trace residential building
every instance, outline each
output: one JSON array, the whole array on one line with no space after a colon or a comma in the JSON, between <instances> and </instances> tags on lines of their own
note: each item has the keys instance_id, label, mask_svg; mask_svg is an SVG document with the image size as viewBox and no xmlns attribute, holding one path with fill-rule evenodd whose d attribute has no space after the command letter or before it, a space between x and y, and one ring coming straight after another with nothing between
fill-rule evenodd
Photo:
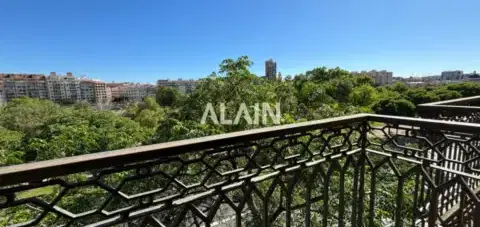
<instances>
[{"instance_id":1,"label":"residential building","mask_svg":"<svg viewBox=\"0 0 480 227\"><path fill-rule=\"evenodd\" d=\"M6 104L6 99L4 93L4 81L0 79L0 106L4 106L2 105Z\"/></svg>"},{"instance_id":2,"label":"residential building","mask_svg":"<svg viewBox=\"0 0 480 227\"><path fill-rule=\"evenodd\" d=\"M367 75L371 77L375 80L375 84L378 85L385 85L393 83L393 73L385 70L378 71L376 70L372 70L370 71L363 71L359 72L353 71L350 73L353 75Z\"/></svg>"},{"instance_id":3,"label":"residential building","mask_svg":"<svg viewBox=\"0 0 480 227\"><path fill-rule=\"evenodd\" d=\"M85 79L80 80L81 100L89 102L95 105L104 105L109 104L112 99L111 97L111 93L107 87L106 83L102 81L97 80Z\"/></svg>"},{"instance_id":4,"label":"residential building","mask_svg":"<svg viewBox=\"0 0 480 227\"><path fill-rule=\"evenodd\" d=\"M276 80L277 76L277 66L276 62L271 59L270 59L266 61L265 62L265 75L266 79L271 80Z\"/></svg>"},{"instance_id":5,"label":"residential building","mask_svg":"<svg viewBox=\"0 0 480 227\"><path fill-rule=\"evenodd\" d=\"M48 89L48 98L53 101L58 102L64 102L73 103L81 100L81 96L80 81L76 78L75 78L71 72L68 72L66 76L58 75L54 72L51 72L49 76L48 76L46 80L46 84Z\"/></svg>"},{"instance_id":6,"label":"residential building","mask_svg":"<svg viewBox=\"0 0 480 227\"><path fill-rule=\"evenodd\" d=\"M94 91L95 103L98 104L108 104L111 99L111 93L107 91L106 83L101 81L96 80L92 80L95 82Z\"/></svg>"},{"instance_id":7,"label":"residential building","mask_svg":"<svg viewBox=\"0 0 480 227\"><path fill-rule=\"evenodd\" d=\"M85 102L93 103L95 102L95 98L94 91L95 83L89 80L82 79L80 82L81 98L82 101L87 101Z\"/></svg>"},{"instance_id":8,"label":"residential building","mask_svg":"<svg viewBox=\"0 0 480 227\"><path fill-rule=\"evenodd\" d=\"M463 76L464 74L462 70L455 70L453 71L443 71L441 74L441 80L459 80L463 79Z\"/></svg>"},{"instance_id":9,"label":"residential building","mask_svg":"<svg viewBox=\"0 0 480 227\"><path fill-rule=\"evenodd\" d=\"M20 74L5 74L1 77L4 83L4 91L5 99L7 102L12 100L13 99L21 97L26 96L28 95L27 91L27 87L26 80L25 76Z\"/></svg>"},{"instance_id":10,"label":"residential building","mask_svg":"<svg viewBox=\"0 0 480 227\"><path fill-rule=\"evenodd\" d=\"M144 98L148 96L155 96L156 86L152 84L128 83L107 83L107 89L111 94L111 98L113 102L118 103L126 102L131 101L138 102L143 101Z\"/></svg>"},{"instance_id":11,"label":"residential building","mask_svg":"<svg viewBox=\"0 0 480 227\"><path fill-rule=\"evenodd\" d=\"M128 83L107 83L107 89L110 94L112 103L113 102L122 102L125 98L126 100L125 94Z\"/></svg>"},{"instance_id":12,"label":"residential building","mask_svg":"<svg viewBox=\"0 0 480 227\"><path fill-rule=\"evenodd\" d=\"M68 103L73 103L79 101L86 101L95 105L104 105L110 103L112 98L112 92L117 96L121 93L125 93L125 87L123 90L107 89L106 83L98 80L93 80L82 77L81 79L77 78L70 72L65 75L60 75L52 71L48 77L42 74L18 74L0 73L0 104L5 103L13 99L25 96L34 98L47 99L57 102ZM142 87L145 91L139 91L135 99L139 99L137 96L154 93L154 85L150 85L144 88Z\"/></svg>"},{"instance_id":13,"label":"residential building","mask_svg":"<svg viewBox=\"0 0 480 227\"><path fill-rule=\"evenodd\" d=\"M27 95L30 97L42 99L47 99L48 97L48 90L46 86L46 78L44 75L40 74L34 74L30 75L27 75L26 77L27 91Z\"/></svg>"},{"instance_id":14,"label":"residential building","mask_svg":"<svg viewBox=\"0 0 480 227\"><path fill-rule=\"evenodd\" d=\"M131 85L126 88L126 97L127 97L129 101L134 101L138 102L142 101L145 97L155 95L155 87L154 85L146 84L133 84L135 85Z\"/></svg>"},{"instance_id":15,"label":"residential building","mask_svg":"<svg viewBox=\"0 0 480 227\"><path fill-rule=\"evenodd\" d=\"M3 93L0 93L0 106L2 106L6 104L6 100L5 97Z\"/></svg>"},{"instance_id":16,"label":"residential building","mask_svg":"<svg viewBox=\"0 0 480 227\"><path fill-rule=\"evenodd\" d=\"M194 79L186 80L179 79L177 80L170 80L167 79L163 80L157 80L157 86L172 87L176 88L182 93L187 94L192 93L195 89L197 81L193 80Z\"/></svg>"},{"instance_id":17,"label":"residential building","mask_svg":"<svg viewBox=\"0 0 480 227\"><path fill-rule=\"evenodd\" d=\"M44 99L48 98L48 91L46 88L46 83L45 76L41 74L0 74L0 81L2 81L2 87L4 100L9 101L15 98L26 96L36 98Z\"/></svg>"}]
</instances>

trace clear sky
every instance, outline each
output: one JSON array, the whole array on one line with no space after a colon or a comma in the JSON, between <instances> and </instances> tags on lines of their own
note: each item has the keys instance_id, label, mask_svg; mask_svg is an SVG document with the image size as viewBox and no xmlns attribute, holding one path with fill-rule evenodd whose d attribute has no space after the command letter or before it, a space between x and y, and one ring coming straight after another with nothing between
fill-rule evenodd
<instances>
[{"instance_id":1,"label":"clear sky","mask_svg":"<svg viewBox=\"0 0 480 227\"><path fill-rule=\"evenodd\" d=\"M200 78L217 69L218 64L224 59L247 55L254 61L253 72L259 75L264 75L264 61L269 58L275 59L283 75L300 73L318 66L339 67L349 70L387 69L393 71L395 76L409 76L413 74L438 74L443 70L461 69L467 71L480 70L480 1L475 0L252 0L44 0L0 0L0 72L48 73L54 71L63 73L70 71L77 75L85 74L90 77L111 81L153 82L160 78Z\"/></svg>"}]
</instances>

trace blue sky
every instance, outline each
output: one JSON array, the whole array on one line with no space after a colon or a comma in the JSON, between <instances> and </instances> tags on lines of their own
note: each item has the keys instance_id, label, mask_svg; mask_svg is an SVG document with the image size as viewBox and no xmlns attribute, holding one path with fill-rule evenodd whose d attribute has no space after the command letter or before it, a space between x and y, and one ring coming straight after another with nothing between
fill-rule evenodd
<instances>
[{"instance_id":1,"label":"blue sky","mask_svg":"<svg viewBox=\"0 0 480 227\"><path fill-rule=\"evenodd\" d=\"M438 74L443 70L461 69L467 71L480 70L480 1L476 0L307 0L195 0L43 0L0 0L0 72L47 73L51 71L62 72L72 71L76 75L85 74L90 77L111 81L153 82L160 78L200 78L217 69L218 64L224 59L247 55L255 62L252 71L260 75L264 74L264 60L272 58L277 61L278 69L283 75L300 73L318 66L339 67L351 70L385 69L393 71L395 76L409 76L413 74Z\"/></svg>"}]
</instances>

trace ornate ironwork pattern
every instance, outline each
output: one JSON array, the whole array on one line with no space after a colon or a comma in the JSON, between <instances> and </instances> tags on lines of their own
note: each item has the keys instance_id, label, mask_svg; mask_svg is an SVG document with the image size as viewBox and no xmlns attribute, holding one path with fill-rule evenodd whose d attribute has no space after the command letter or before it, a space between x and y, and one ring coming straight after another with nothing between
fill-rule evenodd
<instances>
[{"instance_id":1,"label":"ornate ironwork pattern","mask_svg":"<svg viewBox=\"0 0 480 227\"><path fill-rule=\"evenodd\" d=\"M350 116L247 131L142 147L8 167L0 168L0 226L238 226L480 226L480 200L477 194L479 183L479 142L480 125L456 123L431 120L360 114Z\"/></svg>"},{"instance_id":2,"label":"ornate ironwork pattern","mask_svg":"<svg viewBox=\"0 0 480 227\"><path fill-rule=\"evenodd\" d=\"M422 104L417 106L417 110L420 116L426 118L438 119L452 121L463 122L476 123L480 123L480 96L473 96L475 97L470 97L450 100L438 102L428 103Z\"/></svg>"}]
</instances>

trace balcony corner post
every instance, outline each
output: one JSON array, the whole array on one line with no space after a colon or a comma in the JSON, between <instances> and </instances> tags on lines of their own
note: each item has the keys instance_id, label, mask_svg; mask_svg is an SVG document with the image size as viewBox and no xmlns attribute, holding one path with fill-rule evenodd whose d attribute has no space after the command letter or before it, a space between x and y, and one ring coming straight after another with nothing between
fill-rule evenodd
<instances>
[{"instance_id":1,"label":"balcony corner post","mask_svg":"<svg viewBox=\"0 0 480 227\"><path fill-rule=\"evenodd\" d=\"M437 226L436 224L437 220L438 202L437 190L435 189L431 191L430 198L430 207L428 215L428 226Z\"/></svg>"},{"instance_id":2,"label":"balcony corner post","mask_svg":"<svg viewBox=\"0 0 480 227\"><path fill-rule=\"evenodd\" d=\"M473 220L473 226L476 227L480 227L480 201L477 200L476 203L474 212L473 217L474 217Z\"/></svg>"},{"instance_id":3,"label":"balcony corner post","mask_svg":"<svg viewBox=\"0 0 480 227\"><path fill-rule=\"evenodd\" d=\"M360 139L360 147L362 151L363 156L364 155L366 151L366 149L368 145L368 141L367 137L369 124L367 119L366 118L363 122L362 120L360 131L361 132Z\"/></svg>"},{"instance_id":4,"label":"balcony corner post","mask_svg":"<svg viewBox=\"0 0 480 227\"><path fill-rule=\"evenodd\" d=\"M358 203L359 207L357 215L356 226L363 226L364 206L365 188L365 176L366 154L366 149L368 145L368 141L367 136L369 124L367 119L362 122L361 131L361 152L358 164L360 168L360 175L359 184L358 191L359 189L358 198Z\"/></svg>"}]
</instances>

